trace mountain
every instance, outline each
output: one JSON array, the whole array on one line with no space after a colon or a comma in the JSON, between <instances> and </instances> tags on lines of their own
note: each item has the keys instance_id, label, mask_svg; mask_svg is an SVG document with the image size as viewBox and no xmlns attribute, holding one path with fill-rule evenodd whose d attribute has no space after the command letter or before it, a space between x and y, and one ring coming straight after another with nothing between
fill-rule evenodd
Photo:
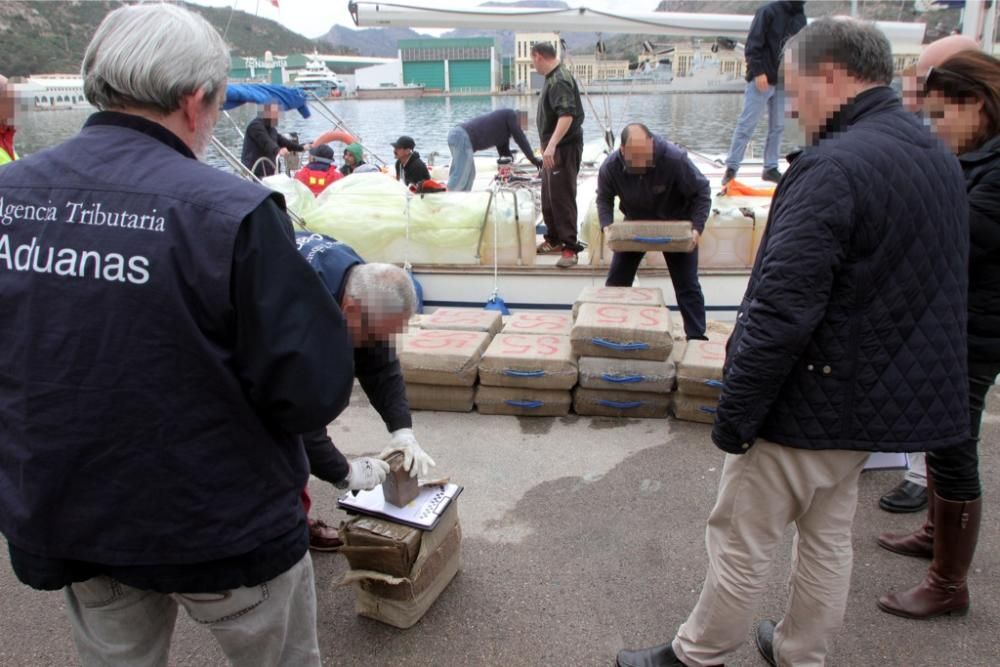
<instances>
[{"instance_id":1,"label":"mountain","mask_svg":"<svg viewBox=\"0 0 1000 667\"><path fill-rule=\"evenodd\" d=\"M78 72L85 49L101 20L112 10L122 6L125 2L82 0L54 2L3 0L0 5L0 72L8 76L22 76L34 73L65 73ZM212 8L183 3L185 7L202 15L225 37L235 55L260 55L266 50L281 54L311 52L320 44L288 30L276 22L226 8Z\"/></svg>"},{"instance_id":2,"label":"mountain","mask_svg":"<svg viewBox=\"0 0 1000 667\"><path fill-rule=\"evenodd\" d=\"M346 49L363 56L388 57L395 57L398 53L397 42L401 39L427 38L428 37L408 28L378 28L356 29L336 25L318 40L334 49Z\"/></svg>"}]
</instances>

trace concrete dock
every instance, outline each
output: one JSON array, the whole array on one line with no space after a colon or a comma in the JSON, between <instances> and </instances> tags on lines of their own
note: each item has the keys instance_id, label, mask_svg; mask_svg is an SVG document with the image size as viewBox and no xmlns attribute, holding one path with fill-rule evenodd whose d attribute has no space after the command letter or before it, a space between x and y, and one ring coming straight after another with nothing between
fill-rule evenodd
<instances>
[{"instance_id":1,"label":"concrete dock","mask_svg":"<svg viewBox=\"0 0 1000 667\"><path fill-rule=\"evenodd\" d=\"M342 555L315 554L320 644L325 664L343 666L610 666L618 649L668 641L697 600L705 570L704 524L715 497L724 455L710 443L708 426L670 420L619 420L571 416L564 418L524 418L415 412L415 435L438 463L437 472L466 487L459 501L464 535L462 571L420 623L404 632L355 615L352 589L335 585L347 569ZM988 407L980 450L986 509L970 584L973 604L968 616L917 622L885 615L874 604L880 593L917 584L929 563L888 553L875 545L879 531L915 529L923 515L892 515L877 509L877 498L899 480L897 470L864 473L854 531L855 562L846 620L827 664L838 667L888 666L983 667L1000 664L1000 528L995 507L1000 486L1000 390L994 389ZM0 667L78 665L64 612L63 594L35 592L18 583L9 566L5 543L0 543ZM384 426L358 389L351 407L330 429L335 441L348 456L377 453L389 442ZM208 632L180 614L170 665L208 667L227 664ZM791 529L771 575L772 586L761 601L758 618L780 619L786 599ZM335 526L346 515L335 509L335 488L313 479L314 515ZM727 666L762 666L748 626L746 643Z\"/></svg>"}]
</instances>

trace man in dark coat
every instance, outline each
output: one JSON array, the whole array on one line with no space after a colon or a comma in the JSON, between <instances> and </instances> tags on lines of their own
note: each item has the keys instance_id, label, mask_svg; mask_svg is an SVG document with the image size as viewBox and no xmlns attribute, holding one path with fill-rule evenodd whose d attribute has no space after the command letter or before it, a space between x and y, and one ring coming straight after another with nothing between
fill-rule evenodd
<instances>
[{"instance_id":1,"label":"man in dark coat","mask_svg":"<svg viewBox=\"0 0 1000 667\"><path fill-rule=\"evenodd\" d=\"M758 648L771 665L821 665L843 621L852 566L851 533L860 473L871 451L905 452L953 447L968 438L968 384L966 366L966 297L969 238L964 179L958 162L916 117L905 111L890 87L894 65L889 42L875 26L848 19L821 18L791 41L783 65L792 108L810 143L792 163L773 200L769 222L728 347L723 390L711 438L726 454L716 505L706 528L709 568L699 601L671 643L640 651L622 651L617 663L624 666L719 665L743 644L759 596L767 588L772 561L790 523L797 527L788 607L782 622L761 621L756 632Z\"/></svg>"},{"instance_id":2,"label":"man in dark coat","mask_svg":"<svg viewBox=\"0 0 1000 667\"><path fill-rule=\"evenodd\" d=\"M331 238L306 232L296 232L296 242L300 253L314 269L347 318L354 348L355 374L372 405L382 418L390 434L389 450L398 449L404 452L404 467L413 477L424 476L435 463L416 441L400 365L391 338L403 330L416 309L416 295L407 271L390 264L366 264L352 248ZM383 482L388 466L382 461L363 457L349 462L335 446L324 427L303 435L313 475L341 489L370 489ZM319 551L331 551L342 545L338 532L320 520L310 519L310 548ZM308 494L303 495L308 508Z\"/></svg>"},{"instance_id":3,"label":"man in dark coat","mask_svg":"<svg viewBox=\"0 0 1000 667\"><path fill-rule=\"evenodd\" d=\"M510 109L500 109L474 118L451 129L448 136L448 143L452 159L447 187L449 191L471 191L475 178L474 152L494 147L500 157L512 158L509 144L512 138L528 160L538 168L542 168L542 160L534 156L530 143L524 133L527 123L527 113Z\"/></svg>"},{"instance_id":4,"label":"man in dark coat","mask_svg":"<svg viewBox=\"0 0 1000 667\"><path fill-rule=\"evenodd\" d=\"M396 161L394 167L394 173L397 179L406 185L419 188L422 183L430 178L430 174L426 165L422 160L419 153L415 151L415 142L412 137L403 135L391 144Z\"/></svg>"},{"instance_id":5,"label":"man in dark coat","mask_svg":"<svg viewBox=\"0 0 1000 667\"><path fill-rule=\"evenodd\" d=\"M601 227L606 228L613 223L615 196L620 199L620 209L628 220L688 220L692 222L696 245L712 207L709 183L679 147L651 133L644 124L634 123L623 128L620 149L615 151L605 160L599 172L596 203ZM689 253L663 253L683 320L688 339L704 338L706 325L704 298L698 278L698 251L697 247ZM631 286L644 252L615 252L606 282L607 286Z\"/></svg>"},{"instance_id":6,"label":"man in dark coat","mask_svg":"<svg viewBox=\"0 0 1000 667\"><path fill-rule=\"evenodd\" d=\"M747 83L742 111L733 134L731 145L726 160L726 171L721 184L726 185L737 173L749 142L760 119L766 110L768 114L768 130L766 138L762 179L777 183L781 176L777 167L784 120L784 99L778 76L782 50L786 42L807 24L802 1L780 0L761 6L756 12L745 44L746 74Z\"/></svg>"},{"instance_id":7,"label":"man in dark coat","mask_svg":"<svg viewBox=\"0 0 1000 667\"><path fill-rule=\"evenodd\" d=\"M246 127L240 162L260 178L275 174L277 158L286 155L289 151L298 152L309 151L311 144L302 144L281 134L277 129L280 110L276 103L269 103L261 106L258 116Z\"/></svg>"}]
</instances>

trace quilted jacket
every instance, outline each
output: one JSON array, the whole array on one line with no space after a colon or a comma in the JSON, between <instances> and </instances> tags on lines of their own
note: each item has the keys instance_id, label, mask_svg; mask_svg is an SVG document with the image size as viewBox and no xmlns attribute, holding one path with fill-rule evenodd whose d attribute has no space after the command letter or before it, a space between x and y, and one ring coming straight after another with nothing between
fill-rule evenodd
<instances>
[{"instance_id":1,"label":"quilted jacket","mask_svg":"<svg viewBox=\"0 0 1000 667\"><path fill-rule=\"evenodd\" d=\"M769 222L729 344L723 388L712 440L725 451L742 454L758 436L794 448L882 451L924 451L960 444L968 435L966 336L969 235L965 181L959 164L915 117L905 112L890 88L877 86L862 93L830 120L825 132L792 163L774 195Z\"/></svg>"},{"instance_id":2,"label":"quilted jacket","mask_svg":"<svg viewBox=\"0 0 1000 667\"><path fill-rule=\"evenodd\" d=\"M984 363L992 366L1000 361L1000 135L988 141L978 148L959 157L966 176L970 210L970 229L971 233L969 291L969 364Z\"/></svg>"}]
</instances>

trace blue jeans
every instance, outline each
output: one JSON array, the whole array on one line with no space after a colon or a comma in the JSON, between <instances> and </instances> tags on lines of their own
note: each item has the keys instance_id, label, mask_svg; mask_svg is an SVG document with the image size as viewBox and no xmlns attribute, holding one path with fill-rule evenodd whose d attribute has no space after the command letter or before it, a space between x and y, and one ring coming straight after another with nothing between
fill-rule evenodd
<instances>
[{"instance_id":1,"label":"blue jeans","mask_svg":"<svg viewBox=\"0 0 1000 667\"><path fill-rule=\"evenodd\" d=\"M447 187L449 191L471 191L475 178L474 150L467 132L459 125L450 130L447 139L452 158L449 173Z\"/></svg>"},{"instance_id":2,"label":"blue jeans","mask_svg":"<svg viewBox=\"0 0 1000 667\"><path fill-rule=\"evenodd\" d=\"M764 156L764 169L777 168L779 152L784 121L783 114L783 90L770 84L765 92L759 92L754 81L747 83L742 112L737 121L728 155L726 159L726 168L734 170L738 170L743 159L746 148L765 109L768 111L768 128Z\"/></svg>"},{"instance_id":3,"label":"blue jeans","mask_svg":"<svg viewBox=\"0 0 1000 667\"><path fill-rule=\"evenodd\" d=\"M698 248L688 253L666 252L662 253L666 261L669 273L674 289L679 311L682 317L686 336L690 339L704 338L706 328L706 315L704 298L698 275ZM642 252L614 252L605 286L632 286L640 263L646 253Z\"/></svg>"}]
</instances>

